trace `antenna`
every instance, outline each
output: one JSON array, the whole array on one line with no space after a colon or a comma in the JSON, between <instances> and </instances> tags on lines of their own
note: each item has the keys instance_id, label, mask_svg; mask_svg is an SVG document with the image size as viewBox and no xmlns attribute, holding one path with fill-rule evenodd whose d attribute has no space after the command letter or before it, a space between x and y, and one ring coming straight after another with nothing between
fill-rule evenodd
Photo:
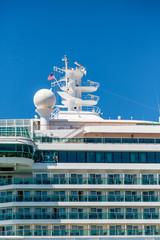
<instances>
[{"instance_id":1,"label":"antenna","mask_svg":"<svg viewBox=\"0 0 160 240\"><path fill-rule=\"evenodd\" d=\"M156 95L158 108L159 116L160 114L160 110L159 99L158 94L156 86L155 89Z\"/></svg>"},{"instance_id":2,"label":"antenna","mask_svg":"<svg viewBox=\"0 0 160 240\"><path fill-rule=\"evenodd\" d=\"M74 64L80 67L82 72L86 75L86 68L77 62L74 62Z\"/></svg>"},{"instance_id":3,"label":"antenna","mask_svg":"<svg viewBox=\"0 0 160 240\"><path fill-rule=\"evenodd\" d=\"M77 62L74 62L74 64L80 67L85 70L86 68Z\"/></svg>"},{"instance_id":4,"label":"antenna","mask_svg":"<svg viewBox=\"0 0 160 240\"><path fill-rule=\"evenodd\" d=\"M65 55L63 59L62 57L62 61L65 61L65 69L68 69L68 62L67 55Z\"/></svg>"}]
</instances>

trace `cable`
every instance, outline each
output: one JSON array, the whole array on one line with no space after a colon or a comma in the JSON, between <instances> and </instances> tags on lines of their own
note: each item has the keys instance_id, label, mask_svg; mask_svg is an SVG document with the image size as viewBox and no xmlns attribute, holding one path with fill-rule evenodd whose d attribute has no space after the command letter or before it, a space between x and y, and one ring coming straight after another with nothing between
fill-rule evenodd
<instances>
[{"instance_id":1,"label":"cable","mask_svg":"<svg viewBox=\"0 0 160 240\"><path fill-rule=\"evenodd\" d=\"M100 88L101 90L109 94L119 97L123 99L131 102L142 106L153 110L157 112L158 111L159 112L159 110L157 110L157 109L152 107L139 102L134 100L120 95L107 90Z\"/></svg>"}]
</instances>

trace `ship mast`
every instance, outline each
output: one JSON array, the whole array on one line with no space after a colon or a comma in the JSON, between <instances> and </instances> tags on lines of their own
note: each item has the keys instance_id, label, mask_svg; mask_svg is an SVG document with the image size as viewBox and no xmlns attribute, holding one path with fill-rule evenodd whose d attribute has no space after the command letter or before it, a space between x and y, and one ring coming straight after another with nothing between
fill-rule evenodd
<instances>
[{"instance_id":1,"label":"ship mast","mask_svg":"<svg viewBox=\"0 0 160 240\"><path fill-rule=\"evenodd\" d=\"M63 59L62 57L62 61L65 61L65 70L69 69L68 68L68 62L69 62L67 58L67 55L65 55Z\"/></svg>"},{"instance_id":2,"label":"ship mast","mask_svg":"<svg viewBox=\"0 0 160 240\"><path fill-rule=\"evenodd\" d=\"M91 109L98 103L99 97L92 94L90 93L97 91L98 87L99 87L99 83L88 80L86 81L88 82L82 82L82 77L87 74L86 73L86 68L80 64L76 62L75 63L76 67L74 68L70 68L69 69L67 56L65 55L63 59L61 60L65 62L65 67L64 69L60 69L54 66L54 70L58 71L61 70L65 73L64 77L56 81L59 86L61 90L62 91L58 91L58 94L61 96L62 100L62 105L57 106L60 108L67 108L69 112L70 111L82 111L87 110L91 111ZM52 87L54 87L56 82L52 82Z\"/></svg>"}]
</instances>

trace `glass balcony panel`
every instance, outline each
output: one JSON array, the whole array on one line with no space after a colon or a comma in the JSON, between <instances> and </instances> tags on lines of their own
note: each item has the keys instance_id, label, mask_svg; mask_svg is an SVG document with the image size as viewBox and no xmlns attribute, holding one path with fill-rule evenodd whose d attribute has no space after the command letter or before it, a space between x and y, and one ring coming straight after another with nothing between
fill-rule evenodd
<instances>
[{"instance_id":1,"label":"glass balcony panel","mask_svg":"<svg viewBox=\"0 0 160 240\"><path fill-rule=\"evenodd\" d=\"M70 229L72 230L66 229L53 229L55 230L39 229L34 230L26 229L19 229L15 231L12 230L0 231L0 236L40 236L38 237L45 236L90 236L99 236L108 235L115 236L130 235L128 236L135 235L133 236L144 235L148 236L151 235L160 235L160 229L155 229L157 228L153 229L144 229L146 230L138 229L129 229L125 230L121 229L110 229L109 231L102 229L89 229L91 230L83 229Z\"/></svg>"}]
</instances>

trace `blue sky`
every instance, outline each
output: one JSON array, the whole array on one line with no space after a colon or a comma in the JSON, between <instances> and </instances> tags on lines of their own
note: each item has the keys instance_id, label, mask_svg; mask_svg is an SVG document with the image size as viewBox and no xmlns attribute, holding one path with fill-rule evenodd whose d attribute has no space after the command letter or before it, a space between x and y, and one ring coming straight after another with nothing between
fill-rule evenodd
<instances>
[{"instance_id":1,"label":"blue sky","mask_svg":"<svg viewBox=\"0 0 160 240\"><path fill-rule=\"evenodd\" d=\"M130 119L131 115L133 119L152 120L158 120L158 99L160 99L160 1L152 0L83 0L79 1L65 0L38 0L40 1L32 0L23 1L13 0L0 0L0 86L1 90L0 99L1 107L0 118L4 119L11 118L33 118L35 113L35 108L32 100L35 92L42 88L50 88L50 83L46 80L54 65L62 67L61 59L66 53L70 62L70 67L76 61L87 67L87 79L100 82L100 87L97 93L100 97L99 106L102 110L104 118L111 118L116 119L118 115L122 115L122 119Z\"/></svg>"}]
</instances>

